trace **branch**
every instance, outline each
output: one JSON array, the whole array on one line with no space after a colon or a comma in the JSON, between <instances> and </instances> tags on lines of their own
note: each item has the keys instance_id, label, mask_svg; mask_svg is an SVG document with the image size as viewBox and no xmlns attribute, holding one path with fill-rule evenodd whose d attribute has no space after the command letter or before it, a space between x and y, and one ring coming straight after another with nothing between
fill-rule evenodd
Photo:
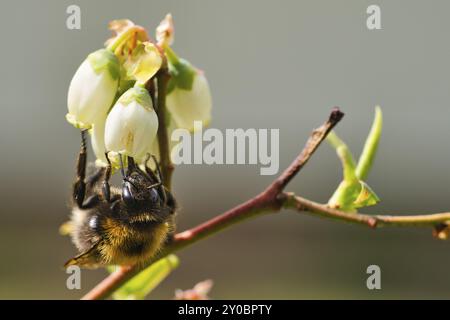
<instances>
[{"instance_id":1,"label":"branch","mask_svg":"<svg viewBox=\"0 0 450 320\"><path fill-rule=\"evenodd\" d=\"M316 150L329 133L339 121L343 118L344 114L336 106L332 111L330 115L328 120L320 127L314 130L308 140L305 146L299 155L283 173L274 181L269 188L273 188L278 193L282 191L286 186L295 176L303 167L308 161L312 155Z\"/></svg>"},{"instance_id":2,"label":"branch","mask_svg":"<svg viewBox=\"0 0 450 320\"><path fill-rule=\"evenodd\" d=\"M157 134L158 140L159 151L162 174L163 184L171 191L172 172L173 174L174 166L171 161L169 140L167 131L166 102L167 85L170 78L170 75L167 66L167 62L165 59L163 67L160 70L156 76L157 82L157 106L156 111L160 125L159 125Z\"/></svg>"},{"instance_id":3,"label":"branch","mask_svg":"<svg viewBox=\"0 0 450 320\"><path fill-rule=\"evenodd\" d=\"M340 220L348 222L366 225L373 228L393 226L412 227L410 226L425 227L435 226L450 221L450 212L419 215L406 215L402 216L394 215L370 215L358 213L350 213L330 208L328 206L311 201L298 196L292 193L283 193L284 197L283 208L288 209L293 209L302 212L306 212L328 218Z\"/></svg>"},{"instance_id":4,"label":"branch","mask_svg":"<svg viewBox=\"0 0 450 320\"><path fill-rule=\"evenodd\" d=\"M285 187L292 179L304 166L318 147L337 123L341 120L344 114L336 107L331 113L328 120L320 127L314 130L302 151L286 170L266 188L263 192L251 199L231 209L224 213L193 228L175 235L173 242L169 244L149 263L144 268L148 266L171 253L179 250L210 235L214 234L232 225L262 214L279 211L282 207L286 199L282 192ZM107 297L141 270L136 266L129 266L121 268L107 277L81 299L87 300L102 299ZM158 131L158 137L161 147L165 146L164 140L167 141L167 131L165 134ZM164 152L161 152L161 164L164 169L164 164L170 163L170 157L163 162L163 156ZM158 93L161 88L160 82L162 77L158 77ZM158 104L158 112L164 109L164 105ZM170 177L171 170L168 170L169 176L164 177Z\"/></svg>"}]
</instances>

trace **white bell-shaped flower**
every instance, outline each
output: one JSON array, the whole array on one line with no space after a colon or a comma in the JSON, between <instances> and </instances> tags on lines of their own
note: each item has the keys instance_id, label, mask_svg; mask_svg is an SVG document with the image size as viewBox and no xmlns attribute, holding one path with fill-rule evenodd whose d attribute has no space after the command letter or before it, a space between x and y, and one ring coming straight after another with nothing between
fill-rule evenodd
<instances>
[{"instance_id":1,"label":"white bell-shaped flower","mask_svg":"<svg viewBox=\"0 0 450 320\"><path fill-rule=\"evenodd\" d=\"M117 57L109 50L105 49L101 49L90 54L79 67L71 81L68 92L68 113L65 118L77 128L90 128L93 124L103 120L112 104L115 97L119 81L119 63Z\"/></svg>"},{"instance_id":2,"label":"white bell-shaped flower","mask_svg":"<svg viewBox=\"0 0 450 320\"><path fill-rule=\"evenodd\" d=\"M151 98L146 89L136 86L126 91L118 100L107 116L105 127L105 144L106 150L133 157L140 160L151 147L156 136L158 128L158 118L154 110Z\"/></svg>"},{"instance_id":3,"label":"white bell-shaped flower","mask_svg":"<svg viewBox=\"0 0 450 320\"><path fill-rule=\"evenodd\" d=\"M210 122L211 118L212 101L211 94L208 82L203 72L197 69L188 61L177 56L170 46L165 46L164 51L168 60L169 70L171 77L168 84L168 89L166 99L166 106L173 120L178 128L184 128L194 133L194 121L201 121L204 126L208 126Z\"/></svg>"},{"instance_id":4,"label":"white bell-shaped flower","mask_svg":"<svg viewBox=\"0 0 450 320\"><path fill-rule=\"evenodd\" d=\"M197 70L193 77L191 88L187 89L177 86L174 87L168 94L166 98L166 105L177 127L186 129L192 132L194 131L194 121L202 121L204 127L209 125L211 118L212 101L211 94L208 82L203 72Z\"/></svg>"}]
</instances>

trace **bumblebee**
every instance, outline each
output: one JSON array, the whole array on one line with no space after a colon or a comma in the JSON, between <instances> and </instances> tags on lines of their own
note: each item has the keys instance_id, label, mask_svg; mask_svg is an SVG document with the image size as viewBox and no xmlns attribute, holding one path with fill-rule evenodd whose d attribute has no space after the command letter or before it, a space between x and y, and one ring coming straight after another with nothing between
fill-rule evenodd
<instances>
[{"instance_id":1,"label":"bumblebee","mask_svg":"<svg viewBox=\"0 0 450 320\"><path fill-rule=\"evenodd\" d=\"M143 264L155 256L164 245L171 240L174 233L174 215L176 207L176 203L173 196L162 184L159 166L155 158L149 154L145 162L145 170L141 169L135 162L132 157L127 157L127 167L125 172L122 156L120 155L122 182L122 188L111 187L109 181L111 177L112 167L107 153L108 166L96 170L93 174L86 178L87 157L85 131L81 132L82 141L77 163L77 171L76 180L73 185L72 202L72 214L69 222L71 239L81 253L65 263L65 267L72 265L77 265L88 268L95 268L108 265L122 265ZM151 157L155 164L155 173L147 166Z\"/></svg>"}]
</instances>

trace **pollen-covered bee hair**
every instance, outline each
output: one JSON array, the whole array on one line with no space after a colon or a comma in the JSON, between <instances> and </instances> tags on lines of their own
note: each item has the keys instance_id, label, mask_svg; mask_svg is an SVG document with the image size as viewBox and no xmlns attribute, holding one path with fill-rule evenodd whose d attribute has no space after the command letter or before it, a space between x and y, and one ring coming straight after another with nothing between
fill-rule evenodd
<instances>
[{"instance_id":1,"label":"pollen-covered bee hair","mask_svg":"<svg viewBox=\"0 0 450 320\"><path fill-rule=\"evenodd\" d=\"M174 231L174 215L176 204L173 196L162 184L160 171L156 159L149 154L145 162L145 171L138 166L131 157L127 158L126 172L120 155L122 180L122 189L110 187L109 181L111 176L112 168L107 154L108 166L99 169L86 179L87 150L86 152L85 130L81 132L82 142L77 164L77 176L73 188L73 205L71 219L69 223L71 237L80 254L66 262L65 267L72 265L78 265L83 267L94 268L107 265L121 265L142 264L154 257L165 244L170 241ZM147 165L151 157L155 163L156 169L154 173Z\"/></svg>"}]
</instances>

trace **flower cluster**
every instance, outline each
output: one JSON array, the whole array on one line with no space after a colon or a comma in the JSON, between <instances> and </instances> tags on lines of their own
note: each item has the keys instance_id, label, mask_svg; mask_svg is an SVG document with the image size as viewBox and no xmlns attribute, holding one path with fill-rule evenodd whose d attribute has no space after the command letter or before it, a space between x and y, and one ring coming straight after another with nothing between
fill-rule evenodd
<instances>
[{"instance_id":1,"label":"flower cluster","mask_svg":"<svg viewBox=\"0 0 450 320\"><path fill-rule=\"evenodd\" d=\"M150 39L145 29L128 20L116 20L111 22L109 27L115 35L105 43L105 47L89 54L79 67L72 79L68 93L68 108L67 121L79 129L90 131L93 150L97 158L96 165L107 165L106 152L112 161L114 166L118 166L117 155L131 156L138 162L142 161L148 153L155 154L159 153L156 137L159 125L170 131L178 127L194 132L194 121L202 121L204 126L210 123L212 102L208 82L203 72L196 68L186 60L179 57L172 48L174 36L173 19L169 13L156 29L156 42ZM163 97L157 97L158 93L156 78L163 73L170 75L166 92L162 92ZM165 98L168 115L166 123L159 123L156 109L161 98Z\"/></svg>"}]
</instances>

